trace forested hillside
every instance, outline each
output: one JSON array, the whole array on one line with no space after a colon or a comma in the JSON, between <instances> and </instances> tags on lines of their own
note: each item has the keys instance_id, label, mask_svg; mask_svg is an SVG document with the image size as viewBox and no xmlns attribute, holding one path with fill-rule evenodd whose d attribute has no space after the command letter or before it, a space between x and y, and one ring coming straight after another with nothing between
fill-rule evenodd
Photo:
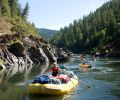
<instances>
[{"instance_id":1,"label":"forested hillside","mask_svg":"<svg viewBox=\"0 0 120 100\"><path fill-rule=\"evenodd\" d=\"M28 34L36 34L37 31L33 23L28 22L27 19L29 11L29 5L27 2L24 8L22 8L20 3L18 1L20 0L0 0L0 32L1 34L8 33L13 33Z\"/></svg>"},{"instance_id":2,"label":"forested hillside","mask_svg":"<svg viewBox=\"0 0 120 100\"><path fill-rule=\"evenodd\" d=\"M86 52L90 52L90 51L94 52L99 52L105 54L112 55L116 54L115 55L119 54L120 56L120 0L112 0L104 4L94 12L90 12L88 16L83 16L83 18L82 19L74 20L74 22L70 24L68 25L70 26L65 26L64 28L60 29L60 32L53 37L51 41L51 42L59 47L67 47L67 48L75 53Z\"/></svg>"},{"instance_id":3,"label":"forested hillside","mask_svg":"<svg viewBox=\"0 0 120 100\"><path fill-rule=\"evenodd\" d=\"M38 29L38 34L46 40L49 41L53 35L54 35L59 32L56 30L52 30L43 28L39 28L41 29Z\"/></svg>"}]
</instances>

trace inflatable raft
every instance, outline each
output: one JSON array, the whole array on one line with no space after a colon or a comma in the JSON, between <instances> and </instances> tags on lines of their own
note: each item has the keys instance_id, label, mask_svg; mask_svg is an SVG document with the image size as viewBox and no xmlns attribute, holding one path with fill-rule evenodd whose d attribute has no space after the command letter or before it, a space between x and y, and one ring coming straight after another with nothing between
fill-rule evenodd
<instances>
[{"instance_id":1,"label":"inflatable raft","mask_svg":"<svg viewBox=\"0 0 120 100\"><path fill-rule=\"evenodd\" d=\"M29 94L44 94L55 95L59 95L68 93L78 84L78 80L77 76L74 75L74 76L70 78L68 82L59 84L45 83L46 84L35 83L29 84L28 90L29 92ZM62 77L62 75L59 75L59 77Z\"/></svg>"},{"instance_id":2,"label":"inflatable raft","mask_svg":"<svg viewBox=\"0 0 120 100\"><path fill-rule=\"evenodd\" d=\"M80 64L79 66L84 68L88 68L93 67L89 64Z\"/></svg>"}]
</instances>

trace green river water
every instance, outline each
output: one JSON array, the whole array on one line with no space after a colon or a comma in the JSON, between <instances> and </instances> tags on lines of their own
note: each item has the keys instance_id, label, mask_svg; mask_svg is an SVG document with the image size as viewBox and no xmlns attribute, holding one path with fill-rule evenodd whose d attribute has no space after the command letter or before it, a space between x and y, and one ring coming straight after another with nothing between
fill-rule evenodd
<instances>
[{"instance_id":1,"label":"green river water","mask_svg":"<svg viewBox=\"0 0 120 100\"><path fill-rule=\"evenodd\" d=\"M92 66L92 68L87 69L79 68L80 60L78 55L77 55L73 57L72 57L69 62L60 63L60 65L65 65L73 71L78 77L81 81L89 85L92 88L88 88L85 84L81 83L72 91L68 94L56 96L40 95L38 95L32 96L28 94L28 85L33 79L34 78L41 73L42 73L46 70L49 65L38 65L22 67L15 67L10 69L0 70L0 100L120 100L120 59L116 58L99 58L98 56L94 62L91 57L92 56L86 55L86 59Z\"/></svg>"}]
</instances>

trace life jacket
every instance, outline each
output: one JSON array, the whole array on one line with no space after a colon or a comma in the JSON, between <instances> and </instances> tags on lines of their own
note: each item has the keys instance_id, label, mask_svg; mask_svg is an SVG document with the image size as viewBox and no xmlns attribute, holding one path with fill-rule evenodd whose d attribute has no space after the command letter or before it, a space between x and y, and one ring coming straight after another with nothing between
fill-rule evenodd
<instances>
[{"instance_id":1,"label":"life jacket","mask_svg":"<svg viewBox=\"0 0 120 100\"><path fill-rule=\"evenodd\" d=\"M52 69L53 72L57 72L61 69L57 66L54 66Z\"/></svg>"}]
</instances>

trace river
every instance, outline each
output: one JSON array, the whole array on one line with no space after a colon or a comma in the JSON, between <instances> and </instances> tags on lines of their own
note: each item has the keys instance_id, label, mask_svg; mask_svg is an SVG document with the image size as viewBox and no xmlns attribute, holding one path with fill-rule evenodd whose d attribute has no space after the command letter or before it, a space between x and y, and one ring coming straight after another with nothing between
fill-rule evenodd
<instances>
[{"instance_id":1,"label":"river","mask_svg":"<svg viewBox=\"0 0 120 100\"><path fill-rule=\"evenodd\" d=\"M55 96L39 95L34 96L28 95L28 90L27 92L28 86L28 85L32 80L36 76L45 71L49 65L40 65L21 67L15 67L10 69L0 70L0 100L120 100L120 59L116 58L101 58L97 57L96 60L92 60L91 56L87 55L86 54L86 59L92 66L92 68L87 69L79 68L80 60L78 55L77 55L73 57L72 57L69 62L60 63L59 65L65 65L69 68L74 71L74 72L78 77L81 82L79 84L73 91L68 94L63 95L59 96ZM88 84L90 87L90 88L87 86Z\"/></svg>"}]
</instances>

